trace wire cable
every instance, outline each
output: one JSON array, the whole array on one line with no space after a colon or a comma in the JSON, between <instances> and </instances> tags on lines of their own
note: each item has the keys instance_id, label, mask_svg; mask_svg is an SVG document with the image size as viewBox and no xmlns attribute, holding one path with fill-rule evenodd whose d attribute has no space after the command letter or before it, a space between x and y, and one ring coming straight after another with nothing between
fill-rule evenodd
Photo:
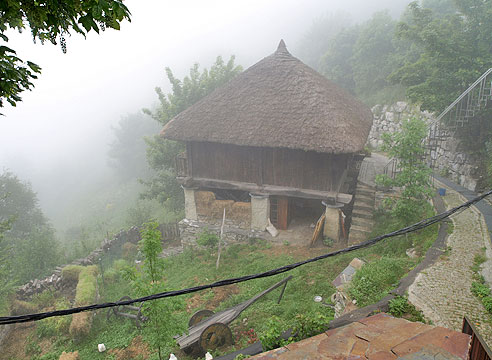
<instances>
[{"instance_id":1,"label":"wire cable","mask_svg":"<svg viewBox=\"0 0 492 360\"><path fill-rule=\"evenodd\" d=\"M396 231L373 238L352 246L302 261L260 273L222 280L209 284L192 287L179 290L168 291L134 299L115 302L111 302L78 307L62 310L15 316L0 317L0 325L28 322L36 321L51 317L68 315L88 311L109 308L160 299L188 294L208 289L230 285L256 279L274 276L280 274L290 271L304 265L315 262L341 254L368 247L377 243L385 239L413 232L442 221L447 218L468 208L488 196L492 194L492 190L489 191L454 208Z\"/></svg>"}]
</instances>

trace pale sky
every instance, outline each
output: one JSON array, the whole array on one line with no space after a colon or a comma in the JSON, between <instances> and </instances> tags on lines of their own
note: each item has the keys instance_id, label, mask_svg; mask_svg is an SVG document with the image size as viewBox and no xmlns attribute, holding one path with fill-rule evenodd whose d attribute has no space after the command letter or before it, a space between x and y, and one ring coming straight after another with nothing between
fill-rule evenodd
<instances>
[{"instance_id":1,"label":"pale sky","mask_svg":"<svg viewBox=\"0 0 492 360\"><path fill-rule=\"evenodd\" d=\"M15 49L21 58L35 62L43 68L33 90L22 94L23 101L14 108L7 106L1 110L6 116L0 118L0 170L6 167L26 178L49 172L53 168L63 166L77 166L98 158L105 162L111 123L115 124L121 116L156 103L155 87L160 86L169 91L163 69L168 65L179 79L183 77L195 61L208 68L218 54L228 59L231 54L236 55L236 62L247 67L274 52L280 39L284 40L295 57L294 49L315 18L342 10L348 12L356 20L366 18L376 11L391 7L394 13L402 9L406 1L384 0L248 0L183 0L179 1L127 0L126 4L132 13L132 23L122 22L121 31L108 30L100 35L91 32L87 39L75 34L67 39L67 54L63 54L59 46L34 44L28 30L21 34L11 31L9 46ZM34 180L33 187L38 188Z\"/></svg>"}]
</instances>

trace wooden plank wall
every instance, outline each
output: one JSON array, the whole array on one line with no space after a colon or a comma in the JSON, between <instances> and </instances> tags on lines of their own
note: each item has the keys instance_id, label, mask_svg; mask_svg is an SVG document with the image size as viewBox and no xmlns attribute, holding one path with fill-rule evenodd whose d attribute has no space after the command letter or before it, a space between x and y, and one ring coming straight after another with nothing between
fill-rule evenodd
<instances>
[{"instance_id":1,"label":"wooden plank wall","mask_svg":"<svg viewBox=\"0 0 492 360\"><path fill-rule=\"evenodd\" d=\"M214 143L191 143L191 155L187 160L192 162L192 177L218 179L254 183L260 185L275 185L296 188L329 191L339 191L343 178L343 174L347 167L350 155L335 155L289 149L267 148L248 147Z\"/></svg>"}]
</instances>

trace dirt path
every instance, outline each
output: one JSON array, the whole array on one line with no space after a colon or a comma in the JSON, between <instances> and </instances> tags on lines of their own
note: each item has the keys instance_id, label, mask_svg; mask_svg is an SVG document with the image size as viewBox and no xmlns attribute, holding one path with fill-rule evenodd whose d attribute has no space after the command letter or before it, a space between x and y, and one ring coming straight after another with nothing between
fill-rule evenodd
<instances>
[{"instance_id":1,"label":"dirt path","mask_svg":"<svg viewBox=\"0 0 492 360\"><path fill-rule=\"evenodd\" d=\"M463 318L465 314L477 325L480 332L489 346L492 346L492 327L489 321L489 316L480 301L470 291L473 273L470 268L476 254L480 253L482 248L487 247L490 254L490 240L487 227L480 212L473 207L453 217L454 231L449 237L447 243L448 249L435 264L418 275L415 281L409 288L409 299L415 306L423 311L424 315L436 325L446 327L454 330L461 331ZM462 204L465 200L460 194L448 188L447 195L443 198L448 209ZM484 266L490 266L490 262Z\"/></svg>"}]
</instances>

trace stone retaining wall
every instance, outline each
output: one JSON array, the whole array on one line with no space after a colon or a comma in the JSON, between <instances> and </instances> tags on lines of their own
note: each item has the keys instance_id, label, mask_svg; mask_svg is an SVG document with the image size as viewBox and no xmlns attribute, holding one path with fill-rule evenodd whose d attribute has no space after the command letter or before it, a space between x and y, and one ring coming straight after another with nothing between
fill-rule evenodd
<instances>
[{"instance_id":1,"label":"stone retaining wall","mask_svg":"<svg viewBox=\"0 0 492 360\"><path fill-rule=\"evenodd\" d=\"M70 265L79 265L86 266L100 263L99 259L116 245L120 246L126 242L137 243L140 239L139 229L135 226L127 230L122 230L110 239L104 239L100 247L92 251L89 255L84 258L77 259L70 263ZM43 279L35 279L30 281L24 285L19 287L16 294L18 299L27 300L34 295L42 292L48 289L59 289L62 287L61 274L62 268L69 264L57 267L52 274Z\"/></svg>"},{"instance_id":2,"label":"stone retaining wall","mask_svg":"<svg viewBox=\"0 0 492 360\"><path fill-rule=\"evenodd\" d=\"M213 232L219 236L221 226L203 222L185 219L179 222L181 242L184 247L198 247L196 240L199 235L205 231ZM235 243L246 242L253 238L264 238L265 234L265 231L246 230L241 228L233 223L226 220L224 228L223 239L222 245L226 246Z\"/></svg>"},{"instance_id":3,"label":"stone retaining wall","mask_svg":"<svg viewBox=\"0 0 492 360\"><path fill-rule=\"evenodd\" d=\"M440 174L469 189L475 192L479 178L479 159L475 156L469 155L462 150L459 141L455 138L451 137L442 142L435 153L436 159L435 171ZM377 105L371 108L374 116L373 123L368 139L368 144L375 149L379 149L383 143L382 138L382 134L395 132L401 130L401 120L416 115L428 123L434 121L434 115L428 112L421 112L418 107L412 106L404 102L397 102L396 104L390 105Z\"/></svg>"}]
</instances>

